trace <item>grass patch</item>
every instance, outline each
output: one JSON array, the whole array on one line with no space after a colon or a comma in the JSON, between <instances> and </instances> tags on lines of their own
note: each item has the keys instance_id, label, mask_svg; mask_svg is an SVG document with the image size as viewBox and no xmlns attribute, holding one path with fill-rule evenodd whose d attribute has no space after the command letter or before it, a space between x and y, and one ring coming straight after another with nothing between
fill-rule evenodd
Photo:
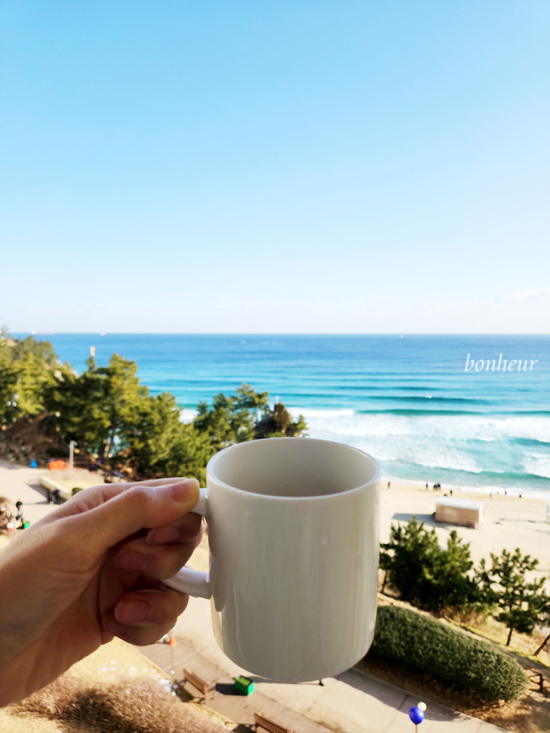
<instances>
[{"instance_id":1,"label":"grass patch","mask_svg":"<svg viewBox=\"0 0 550 733\"><path fill-rule=\"evenodd\" d=\"M179 733L184 730L193 733L221 733L224 729L218 716L193 703L184 703L170 691L166 674L132 646L115 639L72 667L67 673L46 687L22 701L0 710L0 732L5 733L96 733Z\"/></svg>"}]
</instances>

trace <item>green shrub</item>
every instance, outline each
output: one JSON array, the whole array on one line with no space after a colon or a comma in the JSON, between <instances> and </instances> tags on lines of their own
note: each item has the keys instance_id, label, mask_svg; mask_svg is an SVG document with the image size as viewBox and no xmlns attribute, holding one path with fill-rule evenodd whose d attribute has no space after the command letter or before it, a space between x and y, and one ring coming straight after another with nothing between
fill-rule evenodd
<instances>
[{"instance_id":1,"label":"green shrub","mask_svg":"<svg viewBox=\"0 0 550 733\"><path fill-rule=\"evenodd\" d=\"M373 644L369 652L371 658L394 664L413 671L427 673L439 681L450 686L470 691L483 700L489 702L514 699L519 695L527 680L522 668L510 657L488 643L473 638L434 619L401 607L379 606Z\"/></svg>"},{"instance_id":2,"label":"green shrub","mask_svg":"<svg viewBox=\"0 0 550 733\"><path fill-rule=\"evenodd\" d=\"M416 606L439 614L445 609L459 609L475 605L480 602L478 588L468 574L473 566L469 544L464 542L455 530L451 531L445 548L440 547L439 540L433 527L429 532L414 516L406 525L392 524L389 542L381 544L380 563L381 568L386 571L384 585L388 582L398 591L401 599Z\"/></svg>"}]
</instances>

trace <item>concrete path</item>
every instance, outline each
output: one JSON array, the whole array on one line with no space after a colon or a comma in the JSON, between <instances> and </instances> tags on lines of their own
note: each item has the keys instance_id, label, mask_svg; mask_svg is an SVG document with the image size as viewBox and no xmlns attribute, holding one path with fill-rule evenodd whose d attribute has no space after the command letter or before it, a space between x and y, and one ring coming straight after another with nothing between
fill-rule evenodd
<instances>
[{"instance_id":1,"label":"concrete path","mask_svg":"<svg viewBox=\"0 0 550 733\"><path fill-rule=\"evenodd\" d=\"M32 524L36 522L47 514L54 506L47 503L47 492L40 484L40 477L47 472L43 469L34 469L17 466L6 461L0 459L0 496L5 496L14 503L19 500L23 502L23 517Z\"/></svg>"},{"instance_id":2,"label":"concrete path","mask_svg":"<svg viewBox=\"0 0 550 733\"><path fill-rule=\"evenodd\" d=\"M239 729L254 726L254 713L263 714L272 720L290 729L304 733L331 733L330 730L311 719L297 712L257 689L250 696L242 696L235 692L233 676L198 652L192 644L179 637L175 646L159 643L138 649L176 680L182 680L184 668L196 674L207 683L214 683L216 688L214 693L210 693L206 702L209 707L230 720L239 723ZM192 689L186 685L186 689L193 695Z\"/></svg>"},{"instance_id":3,"label":"concrete path","mask_svg":"<svg viewBox=\"0 0 550 733\"><path fill-rule=\"evenodd\" d=\"M414 733L414 726L408 716L408 710L421 700L401 689L353 669L335 678L325 678L323 687L316 683L284 684L270 681L251 675L234 664L219 650L211 628L209 600L191 598L186 610L177 623L175 633L179 644L175 647L159 644L141 649L168 672L174 671L176 679L181 678L184 663L200 675L202 671L207 681L221 681L222 689L208 704L237 723L249 725L251 706L259 712L252 699L258 694L258 707L265 706L264 698L282 705L276 711L285 721L290 711L338 733ZM426 717L419 730L423 733L437 733L451 729L467 733L489 733L503 730L495 726L431 702L425 698L427 706ZM230 697L223 686L241 674L245 674L256 682L256 691L248 698L231 697L231 710L221 697ZM309 727L296 725L296 731L309 731Z\"/></svg>"}]
</instances>

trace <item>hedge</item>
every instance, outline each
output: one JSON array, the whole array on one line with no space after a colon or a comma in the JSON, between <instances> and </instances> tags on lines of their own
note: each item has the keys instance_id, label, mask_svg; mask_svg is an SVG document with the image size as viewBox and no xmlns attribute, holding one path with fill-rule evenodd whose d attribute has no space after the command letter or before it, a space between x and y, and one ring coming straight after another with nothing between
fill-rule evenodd
<instances>
[{"instance_id":1,"label":"hedge","mask_svg":"<svg viewBox=\"0 0 550 733\"><path fill-rule=\"evenodd\" d=\"M383 606L378 608L374 639L368 657L394 664L413 671L427 673L443 684L469 691L488 703L502 700L508 701L517 697L528 681L520 665L510 657L486 642L475 639L462 632L434 619L405 608L390 606Z\"/></svg>"}]
</instances>

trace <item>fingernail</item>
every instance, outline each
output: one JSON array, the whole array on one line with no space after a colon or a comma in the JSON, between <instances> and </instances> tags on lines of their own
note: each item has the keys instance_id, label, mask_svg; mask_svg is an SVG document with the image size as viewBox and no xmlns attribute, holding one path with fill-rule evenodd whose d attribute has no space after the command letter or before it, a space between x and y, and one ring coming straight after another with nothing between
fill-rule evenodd
<instances>
[{"instance_id":1,"label":"fingernail","mask_svg":"<svg viewBox=\"0 0 550 733\"><path fill-rule=\"evenodd\" d=\"M196 492L200 487L199 482L193 478L177 483L171 487L172 497L174 501L179 503L188 501L192 494Z\"/></svg>"},{"instance_id":2,"label":"fingernail","mask_svg":"<svg viewBox=\"0 0 550 733\"><path fill-rule=\"evenodd\" d=\"M129 624L143 622L148 620L150 613L150 608L148 603L138 600L133 600L131 601L119 603L115 610L115 619L121 623Z\"/></svg>"},{"instance_id":3,"label":"fingernail","mask_svg":"<svg viewBox=\"0 0 550 733\"><path fill-rule=\"evenodd\" d=\"M143 554L133 550L129 551L123 552L116 557L115 562L116 567L129 572L144 572L147 559Z\"/></svg>"},{"instance_id":4,"label":"fingernail","mask_svg":"<svg viewBox=\"0 0 550 733\"><path fill-rule=\"evenodd\" d=\"M151 529L148 533L146 540L148 544L154 545L161 544L167 544L175 541L179 538L180 532L176 526L170 525L168 526L159 527Z\"/></svg>"}]
</instances>

